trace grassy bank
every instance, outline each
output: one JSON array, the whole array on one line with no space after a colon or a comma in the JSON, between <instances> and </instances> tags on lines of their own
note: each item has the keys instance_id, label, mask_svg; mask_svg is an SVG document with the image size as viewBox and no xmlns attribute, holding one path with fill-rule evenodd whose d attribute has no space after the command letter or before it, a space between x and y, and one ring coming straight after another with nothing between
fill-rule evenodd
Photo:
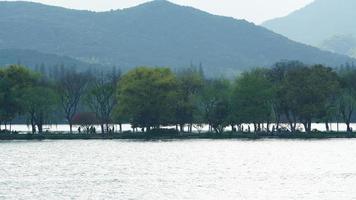
<instances>
[{"instance_id":1,"label":"grassy bank","mask_svg":"<svg viewBox=\"0 0 356 200\"><path fill-rule=\"evenodd\" d=\"M109 139L124 139L147 140L172 139L321 139L344 138L356 138L356 133L338 132L326 132L304 133L297 132L293 133L285 132L287 133L251 133L231 132L227 132L222 134L212 133L162 133L157 133L153 132L149 133L134 133L130 132L110 134L81 134L59 133L30 134L6 133L2 132L4 133L0 133L0 140L76 140Z\"/></svg>"}]
</instances>

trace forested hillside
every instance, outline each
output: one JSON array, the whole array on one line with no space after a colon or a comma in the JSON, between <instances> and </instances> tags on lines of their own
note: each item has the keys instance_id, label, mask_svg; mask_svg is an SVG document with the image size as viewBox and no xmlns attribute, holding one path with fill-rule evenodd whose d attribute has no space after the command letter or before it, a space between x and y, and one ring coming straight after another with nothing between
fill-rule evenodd
<instances>
[{"instance_id":1,"label":"forested hillside","mask_svg":"<svg viewBox=\"0 0 356 200\"><path fill-rule=\"evenodd\" d=\"M282 36L243 20L217 16L192 8L175 5L167 1L154 1L127 9L105 12L94 12L74 10L26 2L0 2L0 49L14 48L19 49L30 49L53 54L68 56L91 63L99 63L103 65L116 65L122 68L132 68L138 66L168 66L172 68L185 68L191 65L202 65L207 75L232 74L258 66L268 66L280 60L299 60L309 64L321 63L331 66L337 66L343 63L352 61L349 57L337 55L292 41Z\"/></svg>"},{"instance_id":2,"label":"forested hillside","mask_svg":"<svg viewBox=\"0 0 356 200\"><path fill-rule=\"evenodd\" d=\"M354 20L356 17L355 9L356 5L356 0L315 0L313 3L284 17L268 21L263 24L262 25L293 40L325 49L338 53L356 57L356 26L354 26Z\"/></svg>"}]
</instances>

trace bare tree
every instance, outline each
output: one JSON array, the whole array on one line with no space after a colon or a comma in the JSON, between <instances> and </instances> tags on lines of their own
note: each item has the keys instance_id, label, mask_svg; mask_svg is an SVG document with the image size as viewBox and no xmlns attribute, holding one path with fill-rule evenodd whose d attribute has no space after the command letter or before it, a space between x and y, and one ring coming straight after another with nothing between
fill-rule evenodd
<instances>
[{"instance_id":1,"label":"bare tree","mask_svg":"<svg viewBox=\"0 0 356 200\"><path fill-rule=\"evenodd\" d=\"M113 111L117 103L117 99L115 95L116 89L117 84L120 78L120 73L116 73L107 74L101 73L100 75L95 77L93 81L91 81L90 89L86 98L86 102L89 107L92 111L96 113L98 119L100 124L102 133L110 132L109 127L110 122L111 124Z\"/></svg>"},{"instance_id":2,"label":"bare tree","mask_svg":"<svg viewBox=\"0 0 356 200\"><path fill-rule=\"evenodd\" d=\"M72 71L70 72L65 72L60 78L58 82L58 88L61 104L61 106L64 112L65 116L66 119L70 127L70 133L72 133L73 119L73 118L77 112L77 111L81 97L85 94L85 91L87 87L88 83L90 79L88 74L74 72Z\"/></svg>"}]
</instances>

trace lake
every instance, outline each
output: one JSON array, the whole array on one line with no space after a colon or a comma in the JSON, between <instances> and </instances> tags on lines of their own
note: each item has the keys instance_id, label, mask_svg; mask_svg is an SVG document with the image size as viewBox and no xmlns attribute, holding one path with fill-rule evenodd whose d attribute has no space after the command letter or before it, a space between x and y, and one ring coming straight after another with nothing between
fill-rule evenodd
<instances>
[{"instance_id":1,"label":"lake","mask_svg":"<svg viewBox=\"0 0 356 200\"><path fill-rule=\"evenodd\" d=\"M256 141L242 140L202 140L142 141L118 140L106 141L102 140L52 141L33 142L25 141L0 142L0 199L45 199L119 199L146 200L187 199L191 200L240 199L252 200L263 199L283 200L288 199L329 200L356 199L356 139L333 139L331 140L260 140Z\"/></svg>"}]
</instances>

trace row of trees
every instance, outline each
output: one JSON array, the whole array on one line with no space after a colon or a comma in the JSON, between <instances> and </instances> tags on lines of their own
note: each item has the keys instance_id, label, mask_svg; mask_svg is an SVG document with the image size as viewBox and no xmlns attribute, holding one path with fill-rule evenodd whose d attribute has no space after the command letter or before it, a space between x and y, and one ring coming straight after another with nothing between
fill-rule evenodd
<instances>
[{"instance_id":1,"label":"row of trees","mask_svg":"<svg viewBox=\"0 0 356 200\"><path fill-rule=\"evenodd\" d=\"M337 71L322 65L308 66L300 62L282 62L269 69L263 68L254 69L241 74L233 81L222 78L216 79L205 79L203 75L195 70L186 70L176 74L165 68L138 68L124 75L118 86L117 92L119 105L118 113L126 118L133 126L147 129L158 128L163 125L175 125L182 130L186 125L191 132L193 124L208 124L214 132L222 133L228 125L234 130L243 130L243 124L253 124L256 131L281 131L287 128L281 124L288 124L288 130L292 132L298 131L297 124L303 124L305 131L310 132L312 122L324 122L327 130L329 131L329 123L341 120L346 123L348 132L352 130L350 125L356 104L356 68L344 68Z\"/></svg>"},{"instance_id":2,"label":"row of trees","mask_svg":"<svg viewBox=\"0 0 356 200\"><path fill-rule=\"evenodd\" d=\"M31 125L33 133L38 132L43 132L43 125L48 123L61 122L65 119L68 123L70 127L70 132L73 132L72 127L77 117L78 112L88 109L95 114L95 119L90 119L92 123L100 124L103 132L108 131L109 123L112 123L112 115L113 109L116 105L116 99L115 92L118 80L120 77L120 72L110 72L110 74L99 73L94 76L90 72L80 73L75 71L67 70L55 80L49 78L22 66L14 65L0 69L0 124L4 124L5 128L15 119L20 120L25 118L27 124ZM80 118L78 123L82 123Z\"/></svg>"},{"instance_id":3,"label":"row of trees","mask_svg":"<svg viewBox=\"0 0 356 200\"><path fill-rule=\"evenodd\" d=\"M293 132L298 130L297 124L302 123L305 131L310 132L312 122L324 122L329 131L329 123L341 120L347 125L347 130L352 131L351 126L352 118L356 104L356 69L347 67L336 71L330 68L320 65L307 66L299 62L282 62L277 64L272 68L258 68L242 73L234 81L222 78L212 79L205 78L202 70L191 68L174 73L169 68L153 68L141 67L130 71L122 76L120 72L116 70L109 73L98 72L94 75L90 73L80 73L67 70L55 79L51 79L21 66L12 66L0 69L0 121L6 126L14 120L23 117L32 128L33 133L42 132L44 124L65 119L69 124L71 133L74 124L91 123L99 124L103 133L112 131L111 124L117 124L130 123L133 128L140 128L145 131L159 128L163 126L174 126L181 131L187 130L192 131L193 127L202 124L208 124L211 130L220 133L224 132L225 128L229 126L234 130L243 131L243 124L253 124L256 131L275 132L286 128ZM83 112L92 114L83 116ZM281 126L288 123L288 127Z\"/></svg>"}]
</instances>

